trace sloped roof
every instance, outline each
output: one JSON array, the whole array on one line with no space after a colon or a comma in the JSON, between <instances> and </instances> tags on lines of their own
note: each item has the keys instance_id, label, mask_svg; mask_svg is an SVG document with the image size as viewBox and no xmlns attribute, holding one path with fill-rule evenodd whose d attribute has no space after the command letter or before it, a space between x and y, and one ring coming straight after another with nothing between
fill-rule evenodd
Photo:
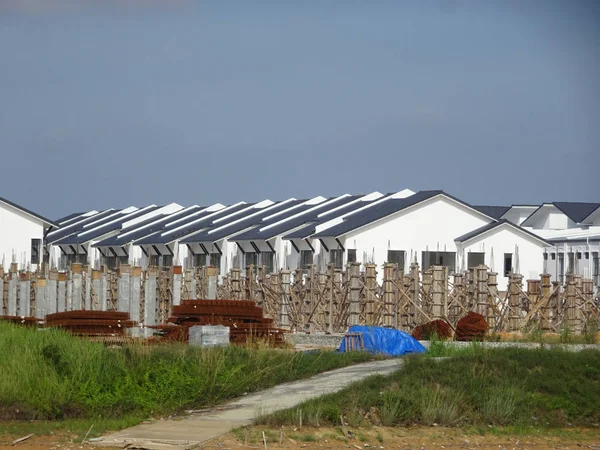
<instances>
[{"instance_id":1,"label":"sloped roof","mask_svg":"<svg viewBox=\"0 0 600 450\"><path fill-rule=\"evenodd\" d=\"M509 206L495 206L481 205L472 207L483 213L498 220L502 218L503 215L512 208Z\"/></svg>"},{"instance_id":2,"label":"sloped roof","mask_svg":"<svg viewBox=\"0 0 600 450\"><path fill-rule=\"evenodd\" d=\"M590 215L597 209L600 208L600 203L567 202L553 202L552 204L561 211L572 220L576 223L581 223Z\"/></svg>"},{"instance_id":3,"label":"sloped roof","mask_svg":"<svg viewBox=\"0 0 600 450\"><path fill-rule=\"evenodd\" d=\"M60 226L59 224L36 213L26 208L8 200L0 196L0 202L4 203L14 208L43 222L44 224L56 227Z\"/></svg>"},{"instance_id":4,"label":"sloped roof","mask_svg":"<svg viewBox=\"0 0 600 450\"><path fill-rule=\"evenodd\" d=\"M516 230L525 234L529 235L537 240L549 245L553 245L549 241L509 221L505 219L501 219L501 220L487 224L461 236L456 238L455 241L463 243L468 241L478 236L494 229L502 226L507 225Z\"/></svg>"},{"instance_id":5,"label":"sloped roof","mask_svg":"<svg viewBox=\"0 0 600 450\"><path fill-rule=\"evenodd\" d=\"M357 229L401 211L405 209L423 202L436 196L443 195L475 211L485 215L492 220L496 220L487 214L476 209L467 203L440 190L434 190L430 191L420 191L408 197L400 199L390 199L374 205L363 210L346 218L342 223L335 225L312 236L313 238L332 237L338 237Z\"/></svg>"}]
</instances>

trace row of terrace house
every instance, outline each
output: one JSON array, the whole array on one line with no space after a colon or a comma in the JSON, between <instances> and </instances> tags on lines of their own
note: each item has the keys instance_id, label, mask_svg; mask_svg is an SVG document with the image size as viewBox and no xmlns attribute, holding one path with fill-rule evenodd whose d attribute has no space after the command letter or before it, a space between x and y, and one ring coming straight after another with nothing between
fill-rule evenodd
<instances>
[{"instance_id":1,"label":"row of terrace house","mask_svg":"<svg viewBox=\"0 0 600 450\"><path fill-rule=\"evenodd\" d=\"M243 268L249 265L264 265L267 271L306 269L311 265L321 272L330 264L340 269L351 262L383 264L390 261L407 271L411 263L417 262L424 270L433 265L446 265L451 272L463 271L483 263L498 274L499 289L506 289L509 273L520 273L526 278L536 278L543 272L550 273L555 281L563 282L567 273L576 273L599 282L598 261L600 234L600 203L551 203L540 205L474 206L443 191L418 191L405 190L384 194L378 192L356 195L346 194L334 197L292 198L281 201L264 200L260 202L184 206L174 203L162 206L131 207L73 214L53 222L47 221L42 236L44 244L38 253L52 266L64 269L76 261L95 267L115 268L120 264L197 267L209 265L216 266L223 275L233 268ZM14 253L4 263L15 260Z\"/></svg>"}]
</instances>

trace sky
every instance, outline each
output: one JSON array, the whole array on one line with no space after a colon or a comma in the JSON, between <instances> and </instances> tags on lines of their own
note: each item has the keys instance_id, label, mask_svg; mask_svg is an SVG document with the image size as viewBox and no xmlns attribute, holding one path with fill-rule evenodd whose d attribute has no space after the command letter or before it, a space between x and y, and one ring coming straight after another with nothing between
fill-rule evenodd
<instances>
[{"instance_id":1,"label":"sky","mask_svg":"<svg viewBox=\"0 0 600 450\"><path fill-rule=\"evenodd\" d=\"M470 0L392 1L314 0L298 1L72 0L0 0L0 195L55 220L71 212L137 205L177 203L201 205L361 193L440 189L473 204L509 205L561 201L600 201L600 2L548 0L504 1Z\"/></svg>"}]
</instances>

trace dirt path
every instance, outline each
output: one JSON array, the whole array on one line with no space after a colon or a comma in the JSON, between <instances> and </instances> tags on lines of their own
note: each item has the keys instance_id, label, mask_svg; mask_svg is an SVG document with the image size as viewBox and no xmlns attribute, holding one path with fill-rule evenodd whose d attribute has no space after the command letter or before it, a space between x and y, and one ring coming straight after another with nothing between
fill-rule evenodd
<instances>
[{"instance_id":1,"label":"dirt path","mask_svg":"<svg viewBox=\"0 0 600 450\"><path fill-rule=\"evenodd\" d=\"M402 360L395 359L365 363L347 367L320 374L307 379L284 384L246 396L212 410L179 418L138 425L104 437L98 445L112 447L124 447L130 444L146 443L150 442L164 444L164 448L190 448L209 440L227 433L235 428L250 425L257 415L290 408L308 399L339 391L351 383L376 374L389 374L399 369Z\"/></svg>"}]
</instances>

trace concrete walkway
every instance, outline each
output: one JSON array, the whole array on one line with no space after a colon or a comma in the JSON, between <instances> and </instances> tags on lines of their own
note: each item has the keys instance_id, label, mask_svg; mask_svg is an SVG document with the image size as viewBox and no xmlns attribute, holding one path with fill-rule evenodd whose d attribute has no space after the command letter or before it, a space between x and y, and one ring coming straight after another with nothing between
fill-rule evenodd
<instances>
[{"instance_id":1,"label":"concrete walkway","mask_svg":"<svg viewBox=\"0 0 600 450\"><path fill-rule=\"evenodd\" d=\"M284 384L246 396L206 412L191 415L175 420L162 420L154 423L138 425L104 437L102 441L95 443L100 446L154 449L186 449L199 447L201 443L227 433L233 429L251 424L258 415L293 407L309 399L341 390L353 382L360 380L372 375L386 375L398 370L402 362L400 358L359 364L319 374L310 378Z\"/></svg>"}]
</instances>

